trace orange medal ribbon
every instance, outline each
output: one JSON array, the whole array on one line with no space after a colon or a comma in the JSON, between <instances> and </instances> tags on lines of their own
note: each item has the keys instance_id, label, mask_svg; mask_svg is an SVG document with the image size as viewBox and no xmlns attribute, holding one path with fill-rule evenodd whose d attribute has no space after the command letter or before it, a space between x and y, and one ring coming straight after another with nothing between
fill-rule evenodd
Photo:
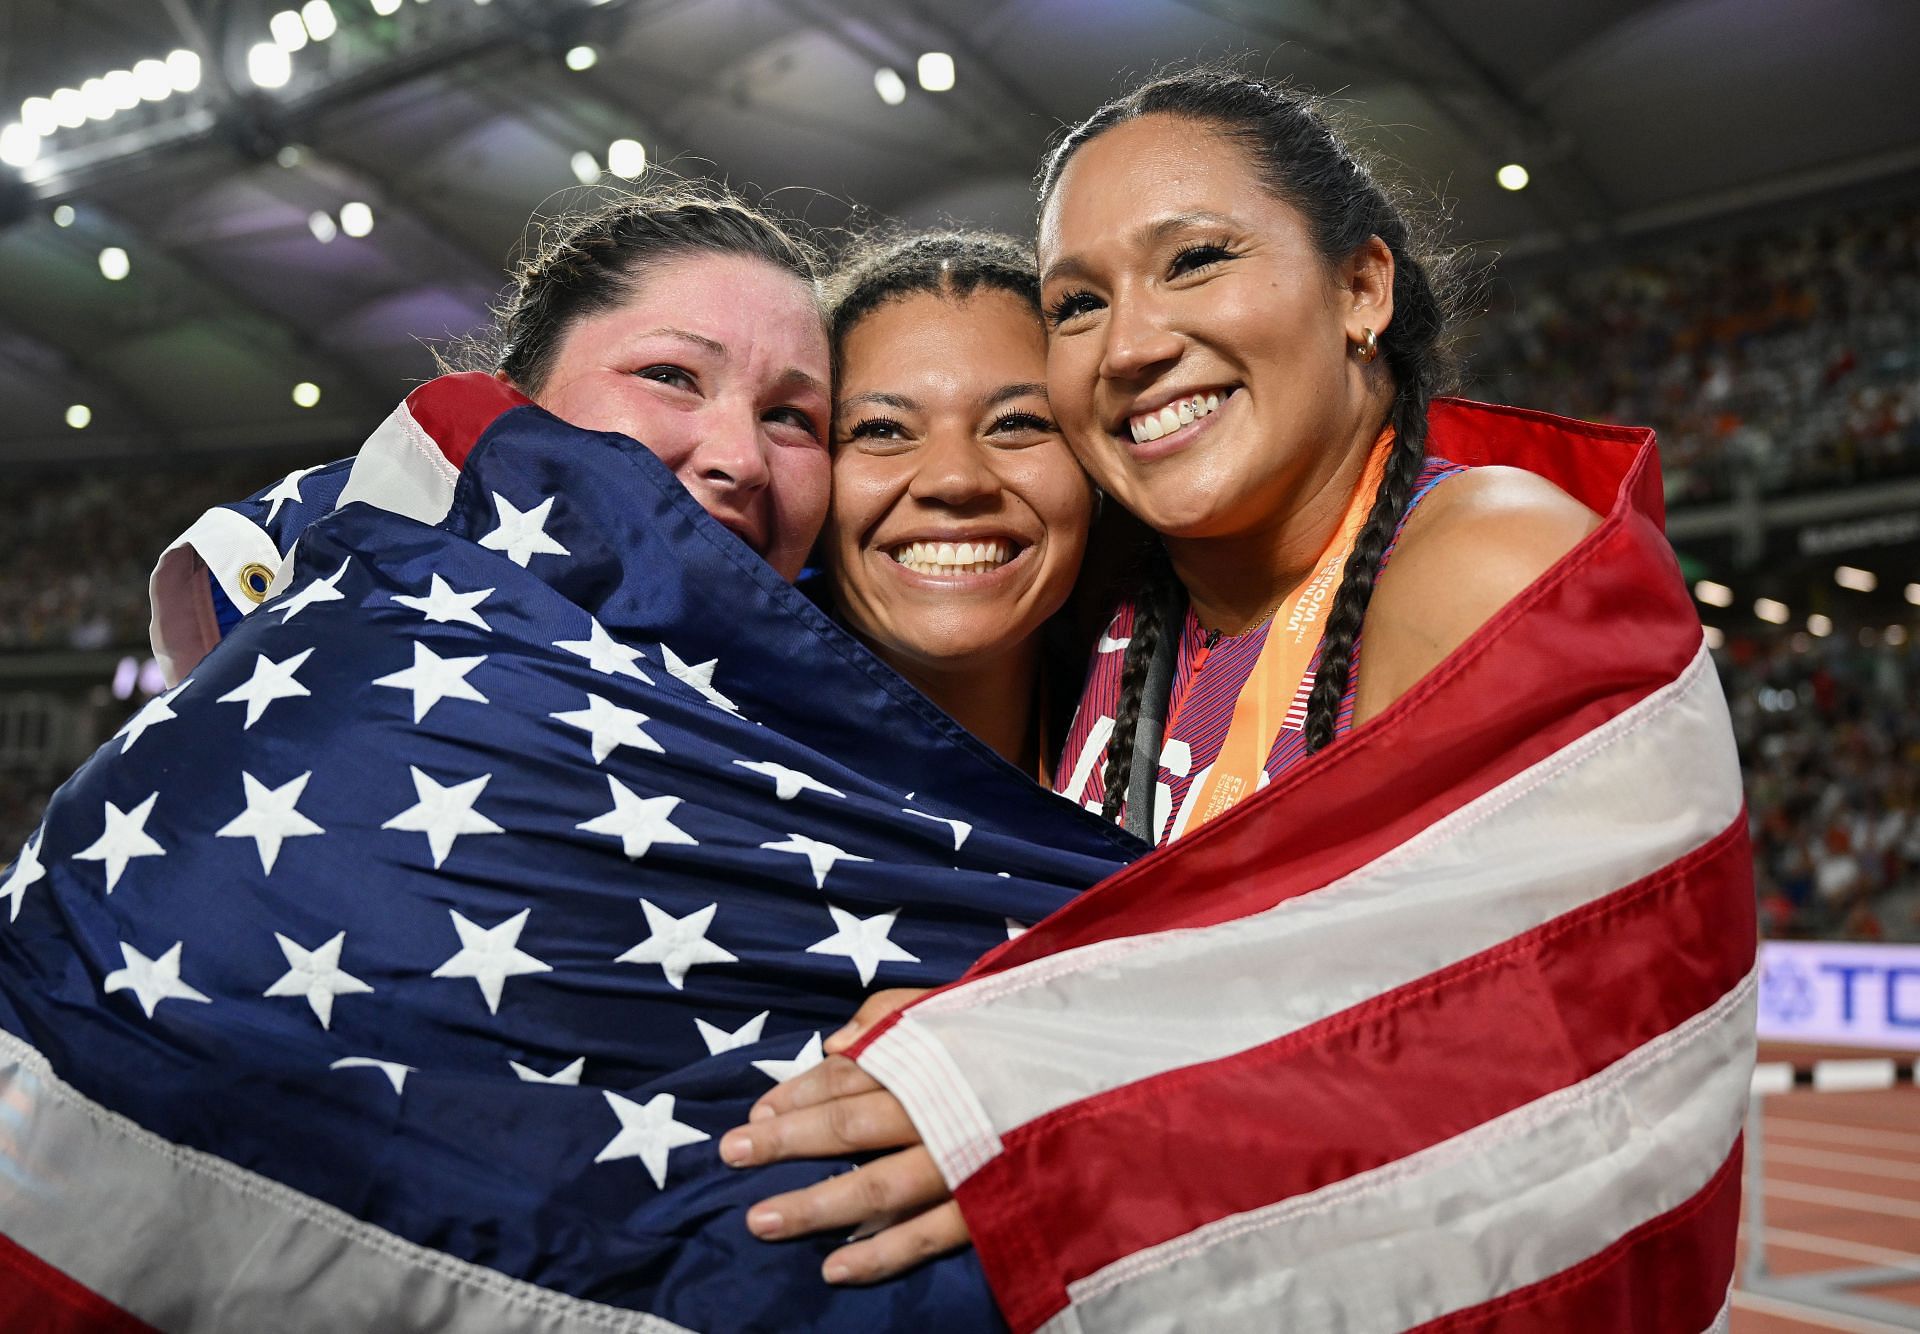
<instances>
[{"instance_id":1,"label":"orange medal ribbon","mask_svg":"<svg viewBox=\"0 0 1920 1334\"><path fill-rule=\"evenodd\" d=\"M1338 529L1306 577L1277 604L1260 657L1239 693L1220 753L1206 774L1187 832L1223 813L1257 790L1267 758L1282 728L1303 729L1312 680L1307 671L1319 643L1323 621L1338 588L1347 561L1383 480L1394 433L1388 426L1374 443L1361 479Z\"/></svg>"}]
</instances>

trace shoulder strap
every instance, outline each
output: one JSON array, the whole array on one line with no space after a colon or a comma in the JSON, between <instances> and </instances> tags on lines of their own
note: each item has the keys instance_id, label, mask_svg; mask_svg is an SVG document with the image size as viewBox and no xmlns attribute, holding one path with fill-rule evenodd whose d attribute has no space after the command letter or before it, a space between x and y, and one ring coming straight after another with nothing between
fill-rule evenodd
<instances>
[{"instance_id":1,"label":"shoulder strap","mask_svg":"<svg viewBox=\"0 0 1920 1334\"><path fill-rule=\"evenodd\" d=\"M1154 797L1161 748L1187 608L1185 590L1175 581L1167 592L1162 624L1169 628L1159 638L1144 684L1140 715L1134 737L1134 752L1124 818L1124 828L1150 845L1156 841L1153 827Z\"/></svg>"}]
</instances>

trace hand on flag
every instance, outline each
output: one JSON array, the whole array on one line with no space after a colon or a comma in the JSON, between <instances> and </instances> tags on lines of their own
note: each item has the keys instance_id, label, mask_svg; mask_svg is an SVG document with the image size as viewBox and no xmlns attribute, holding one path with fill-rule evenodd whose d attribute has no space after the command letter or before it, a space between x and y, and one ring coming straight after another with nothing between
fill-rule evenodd
<instances>
[{"instance_id":1,"label":"hand on flag","mask_svg":"<svg viewBox=\"0 0 1920 1334\"><path fill-rule=\"evenodd\" d=\"M969 1234L959 1209L909 1117L895 1097L841 1053L881 1019L927 993L923 988L897 988L874 993L844 1027L826 1041L827 1061L769 1091L750 1111L750 1125L728 1132L721 1142L722 1159L736 1167L889 1149L900 1150L805 1189L771 1197L748 1210L748 1229L764 1240L783 1240L830 1229L851 1229L856 1239L827 1256L822 1272L828 1283L875 1283L968 1244Z\"/></svg>"}]
</instances>

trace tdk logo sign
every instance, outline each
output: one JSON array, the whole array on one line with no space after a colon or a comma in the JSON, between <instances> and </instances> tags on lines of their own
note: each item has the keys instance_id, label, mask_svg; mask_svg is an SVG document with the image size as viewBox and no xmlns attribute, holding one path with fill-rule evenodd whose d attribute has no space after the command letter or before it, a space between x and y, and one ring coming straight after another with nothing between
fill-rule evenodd
<instances>
[{"instance_id":1,"label":"tdk logo sign","mask_svg":"<svg viewBox=\"0 0 1920 1334\"><path fill-rule=\"evenodd\" d=\"M1912 1049L1920 1049L1920 946L1867 945L1817 942L1767 942L1762 944L1759 998L1759 1035L1767 1039Z\"/></svg>"}]
</instances>

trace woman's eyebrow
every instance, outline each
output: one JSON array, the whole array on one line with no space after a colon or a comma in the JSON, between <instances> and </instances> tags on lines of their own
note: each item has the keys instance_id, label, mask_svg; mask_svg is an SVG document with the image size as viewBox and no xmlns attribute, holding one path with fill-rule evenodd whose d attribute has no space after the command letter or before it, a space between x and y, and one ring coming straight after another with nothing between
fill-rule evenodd
<instances>
[{"instance_id":1,"label":"woman's eyebrow","mask_svg":"<svg viewBox=\"0 0 1920 1334\"><path fill-rule=\"evenodd\" d=\"M1138 248L1149 249L1184 231L1202 228L1230 228L1239 225L1227 216L1203 210L1173 214L1144 224L1133 233L1132 242ZM1075 255L1059 259L1042 273L1042 285L1064 278L1087 279L1091 272L1089 264Z\"/></svg>"},{"instance_id":2,"label":"woman's eyebrow","mask_svg":"<svg viewBox=\"0 0 1920 1334\"><path fill-rule=\"evenodd\" d=\"M1004 385L988 395L984 401L984 407L991 408L1012 400L1034 395L1046 398L1047 388L1044 382L1021 382Z\"/></svg>"},{"instance_id":3,"label":"woman's eyebrow","mask_svg":"<svg viewBox=\"0 0 1920 1334\"><path fill-rule=\"evenodd\" d=\"M796 367L790 367L781 374L779 382L784 387L796 387L816 393L822 397L830 399L831 395L827 385L817 377Z\"/></svg>"},{"instance_id":4,"label":"woman's eyebrow","mask_svg":"<svg viewBox=\"0 0 1920 1334\"><path fill-rule=\"evenodd\" d=\"M675 327L664 326L646 332L641 337L667 336L694 344L724 359L730 353L725 344L706 336Z\"/></svg>"},{"instance_id":5,"label":"woman's eyebrow","mask_svg":"<svg viewBox=\"0 0 1920 1334\"><path fill-rule=\"evenodd\" d=\"M920 405L916 400L900 394L884 391L870 391L844 398L839 402L842 408L858 405L884 406L904 411L916 411Z\"/></svg>"}]
</instances>

